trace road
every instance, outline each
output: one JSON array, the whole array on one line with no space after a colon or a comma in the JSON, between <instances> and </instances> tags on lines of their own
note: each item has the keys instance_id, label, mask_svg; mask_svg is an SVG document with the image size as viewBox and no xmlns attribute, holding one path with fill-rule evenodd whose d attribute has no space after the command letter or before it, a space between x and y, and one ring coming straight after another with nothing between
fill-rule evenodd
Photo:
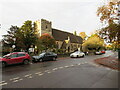
<instances>
[{"instance_id":1,"label":"road","mask_svg":"<svg viewBox=\"0 0 120 90\"><path fill-rule=\"evenodd\" d=\"M1 70L2 80L0 83L0 86L3 88L118 88L118 72L117 70L113 70L106 67L100 66L94 63L94 59L100 58L101 57L105 57L113 54L115 54L110 51L107 51L106 54L100 55L90 55L86 56L83 58L68 58L70 57L64 58L60 58L56 61L51 61L34 63L29 65L15 65L9 66Z\"/></svg>"}]
</instances>

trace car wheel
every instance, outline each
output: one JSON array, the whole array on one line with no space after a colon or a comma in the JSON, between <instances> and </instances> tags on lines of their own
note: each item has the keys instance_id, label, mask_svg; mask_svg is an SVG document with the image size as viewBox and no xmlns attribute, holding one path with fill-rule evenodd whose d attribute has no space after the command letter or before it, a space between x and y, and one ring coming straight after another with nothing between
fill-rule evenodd
<instances>
[{"instance_id":1,"label":"car wheel","mask_svg":"<svg viewBox=\"0 0 120 90\"><path fill-rule=\"evenodd\" d=\"M56 61L56 59L57 58L53 57L53 61Z\"/></svg>"},{"instance_id":2,"label":"car wheel","mask_svg":"<svg viewBox=\"0 0 120 90\"><path fill-rule=\"evenodd\" d=\"M41 62L44 60L42 58L38 60Z\"/></svg>"},{"instance_id":3,"label":"car wheel","mask_svg":"<svg viewBox=\"0 0 120 90\"><path fill-rule=\"evenodd\" d=\"M34 57L32 61L35 63L36 61L36 59Z\"/></svg>"},{"instance_id":4,"label":"car wheel","mask_svg":"<svg viewBox=\"0 0 120 90\"><path fill-rule=\"evenodd\" d=\"M77 59L79 57L77 54Z\"/></svg>"},{"instance_id":5,"label":"car wheel","mask_svg":"<svg viewBox=\"0 0 120 90\"><path fill-rule=\"evenodd\" d=\"M29 60L24 60L23 63L24 64L26 65L29 64Z\"/></svg>"},{"instance_id":6,"label":"car wheel","mask_svg":"<svg viewBox=\"0 0 120 90\"><path fill-rule=\"evenodd\" d=\"M84 57L86 55L81 56Z\"/></svg>"}]
</instances>

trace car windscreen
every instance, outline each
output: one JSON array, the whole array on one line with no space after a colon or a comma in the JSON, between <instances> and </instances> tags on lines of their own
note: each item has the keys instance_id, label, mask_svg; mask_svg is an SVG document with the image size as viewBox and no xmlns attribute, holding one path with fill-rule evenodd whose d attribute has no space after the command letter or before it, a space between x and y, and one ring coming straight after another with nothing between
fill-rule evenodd
<instances>
[{"instance_id":1,"label":"car windscreen","mask_svg":"<svg viewBox=\"0 0 120 90\"><path fill-rule=\"evenodd\" d=\"M6 54L8 55L4 55L3 58L10 56L12 54Z\"/></svg>"},{"instance_id":2,"label":"car windscreen","mask_svg":"<svg viewBox=\"0 0 120 90\"><path fill-rule=\"evenodd\" d=\"M46 54L45 53L42 53L38 56L42 56Z\"/></svg>"},{"instance_id":3,"label":"car windscreen","mask_svg":"<svg viewBox=\"0 0 120 90\"><path fill-rule=\"evenodd\" d=\"M78 52L73 52L76 54L80 53L82 52L76 51Z\"/></svg>"}]
</instances>

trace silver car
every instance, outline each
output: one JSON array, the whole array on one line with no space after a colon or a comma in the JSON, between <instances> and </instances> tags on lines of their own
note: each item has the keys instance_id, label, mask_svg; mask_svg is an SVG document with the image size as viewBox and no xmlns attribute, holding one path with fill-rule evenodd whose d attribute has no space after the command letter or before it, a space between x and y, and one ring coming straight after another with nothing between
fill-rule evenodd
<instances>
[{"instance_id":1,"label":"silver car","mask_svg":"<svg viewBox=\"0 0 120 90\"><path fill-rule=\"evenodd\" d=\"M73 57L84 57L86 55L84 53L80 51L77 51L71 54L70 55L71 59Z\"/></svg>"}]
</instances>

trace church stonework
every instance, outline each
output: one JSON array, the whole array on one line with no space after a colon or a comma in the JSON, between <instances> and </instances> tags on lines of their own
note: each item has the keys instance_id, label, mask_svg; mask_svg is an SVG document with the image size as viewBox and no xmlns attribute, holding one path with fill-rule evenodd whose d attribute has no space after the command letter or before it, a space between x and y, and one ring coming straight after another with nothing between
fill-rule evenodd
<instances>
[{"instance_id":1,"label":"church stonework","mask_svg":"<svg viewBox=\"0 0 120 90\"><path fill-rule=\"evenodd\" d=\"M44 19L39 20L35 21L36 27L37 25L37 30L40 36L46 33L49 33L47 34L52 35L52 23L51 22Z\"/></svg>"},{"instance_id":2,"label":"church stonework","mask_svg":"<svg viewBox=\"0 0 120 90\"><path fill-rule=\"evenodd\" d=\"M53 36L54 40L55 39L57 47L57 49L62 49L66 51L67 52L72 52L78 49L79 47L80 49L83 41L81 37L74 35L71 33L67 32L52 28L52 22L45 20L46 19L43 19L35 21L36 28L35 28L37 32L39 37L44 34L47 33L52 36Z\"/></svg>"}]
</instances>

